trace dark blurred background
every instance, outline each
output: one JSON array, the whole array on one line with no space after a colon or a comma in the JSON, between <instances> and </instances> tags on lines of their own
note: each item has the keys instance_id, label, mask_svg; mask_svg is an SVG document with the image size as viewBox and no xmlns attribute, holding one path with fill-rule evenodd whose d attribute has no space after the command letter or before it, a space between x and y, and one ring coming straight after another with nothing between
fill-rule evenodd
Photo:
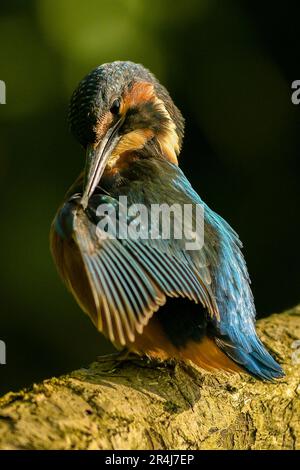
<instances>
[{"instance_id":1,"label":"dark blurred background","mask_svg":"<svg viewBox=\"0 0 300 470\"><path fill-rule=\"evenodd\" d=\"M12 390L49 376L60 374L87 364L99 354L112 351L68 293L58 277L48 249L48 231L53 216L66 190L83 167L84 153L68 132L66 117L69 96L78 82L89 70L102 63L118 59L139 61L152 70L167 88L186 118L186 135L181 164L187 176L205 201L231 223L243 240L259 317L278 312L299 302L299 188L298 161L300 153L300 107L291 103L291 82L300 78L299 13L294 2L261 2L201 0L0 0L0 77L7 85L7 104L0 107L1 246L1 304L0 337L7 345L7 365L0 366L0 393Z\"/></svg>"}]
</instances>

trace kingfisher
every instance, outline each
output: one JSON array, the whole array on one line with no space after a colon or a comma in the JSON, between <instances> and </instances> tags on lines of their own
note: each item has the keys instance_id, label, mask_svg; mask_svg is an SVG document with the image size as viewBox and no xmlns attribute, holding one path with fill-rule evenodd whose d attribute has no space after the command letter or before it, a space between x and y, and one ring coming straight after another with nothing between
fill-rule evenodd
<instances>
[{"instance_id":1,"label":"kingfisher","mask_svg":"<svg viewBox=\"0 0 300 470\"><path fill-rule=\"evenodd\" d=\"M51 251L60 276L84 312L89 316L96 327L117 349L163 361L170 359L189 362L211 372L219 369L230 372L246 371L254 377L271 381L284 375L283 370L267 350L257 335L255 327L255 308L247 268L241 251L242 245L237 234L226 221L208 207L193 188L178 164L184 133L184 119L165 88L145 66L128 61L116 61L98 66L81 81L71 97L68 117L71 132L85 150L86 157L84 169L67 193L51 225L50 238ZM148 236L135 237L130 229L125 236L119 232L112 235L103 225L104 216L99 207L111 208L106 211L105 221L120 218L120 198L125 197L129 205L142 205L150 210L153 205L203 207L203 243L196 249L188 249L187 244L196 236L193 224L198 215L192 215L181 237L161 236L161 222L157 224L155 237L149 236L153 226L148 227ZM123 220L123 228L140 221L138 214L128 215ZM179 224L175 214L173 218L173 228Z\"/></svg>"}]
</instances>

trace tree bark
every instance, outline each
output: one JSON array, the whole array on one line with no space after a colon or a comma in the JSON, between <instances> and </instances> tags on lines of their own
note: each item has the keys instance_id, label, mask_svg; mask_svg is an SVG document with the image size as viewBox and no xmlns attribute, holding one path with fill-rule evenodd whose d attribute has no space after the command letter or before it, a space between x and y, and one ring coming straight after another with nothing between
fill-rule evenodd
<instances>
[{"instance_id":1,"label":"tree bark","mask_svg":"<svg viewBox=\"0 0 300 470\"><path fill-rule=\"evenodd\" d=\"M52 378L19 393L9 393L0 399L0 449L7 449L187 449L300 449L300 340L300 306L286 312L258 321L257 326L261 338L273 355L283 366L287 376L273 383L264 383L244 374L229 375L221 372L210 374L183 363L154 363L141 359L119 363L113 360L97 362L58 378Z\"/></svg>"}]
</instances>

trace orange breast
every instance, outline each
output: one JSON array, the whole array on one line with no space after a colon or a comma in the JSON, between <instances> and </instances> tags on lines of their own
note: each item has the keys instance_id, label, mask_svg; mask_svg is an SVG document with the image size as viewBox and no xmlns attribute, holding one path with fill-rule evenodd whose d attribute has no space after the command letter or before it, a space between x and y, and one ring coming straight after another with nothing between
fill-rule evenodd
<instances>
[{"instance_id":1,"label":"orange breast","mask_svg":"<svg viewBox=\"0 0 300 470\"><path fill-rule=\"evenodd\" d=\"M82 259L78 248L72 240L62 240L56 232L53 223L52 225L50 235L50 249L59 273L61 277L69 289L84 312L88 314L91 318L97 328L97 318L95 305Z\"/></svg>"},{"instance_id":2,"label":"orange breast","mask_svg":"<svg viewBox=\"0 0 300 470\"><path fill-rule=\"evenodd\" d=\"M135 342L128 344L128 349L140 355L146 355L151 358L163 360L174 358L180 360L192 362L203 369L212 371L218 369L237 372L242 370L224 353L218 347L212 338L204 337L200 342L190 341L183 347L179 348L174 346L168 338L155 315L144 329L143 334L137 336Z\"/></svg>"}]
</instances>

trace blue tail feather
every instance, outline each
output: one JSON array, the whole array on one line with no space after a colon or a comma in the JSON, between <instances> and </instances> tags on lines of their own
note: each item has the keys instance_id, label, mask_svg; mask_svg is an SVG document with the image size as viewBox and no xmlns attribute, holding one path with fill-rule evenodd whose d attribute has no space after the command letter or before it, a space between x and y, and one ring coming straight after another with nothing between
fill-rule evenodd
<instances>
[{"instance_id":1,"label":"blue tail feather","mask_svg":"<svg viewBox=\"0 0 300 470\"><path fill-rule=\"evenodd\" d=\"M226 336L226 339L217 337L215 340L219 347L233 360L237 363L249 373L257 378L273 381L273 379L282 377L285 375L280 365L277 363L266 349L258 338L254 337L247 338L248 351L246 350L239 344L233 344Z\"/></svg>"}]
</instances>

